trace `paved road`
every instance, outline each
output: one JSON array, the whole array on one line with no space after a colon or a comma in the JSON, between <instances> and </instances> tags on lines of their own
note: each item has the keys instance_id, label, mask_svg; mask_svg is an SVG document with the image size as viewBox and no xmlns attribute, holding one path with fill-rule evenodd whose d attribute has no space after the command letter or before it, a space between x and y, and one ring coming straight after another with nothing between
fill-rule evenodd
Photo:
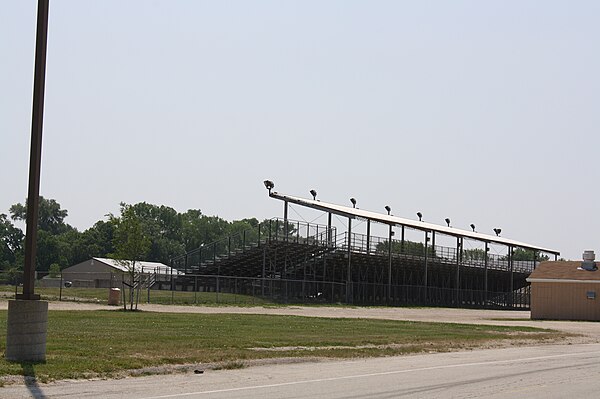
<instances>
[{"instance_id":1,"label":"paved road","mask_svg":"<svg viewBox=\"0 0 600 399\"><path fill-rule=\"evenodd\" d=\"M358 360L261 366L238 370L208 371L203 374L187 374L130 378L119 380L91 381L66 381L40 386L11 386L0 388L0 398L118 398L139 399L272 398L460 398L600 398L600 344L576 344L499 349Z\"/></svg>"}]
</instances>

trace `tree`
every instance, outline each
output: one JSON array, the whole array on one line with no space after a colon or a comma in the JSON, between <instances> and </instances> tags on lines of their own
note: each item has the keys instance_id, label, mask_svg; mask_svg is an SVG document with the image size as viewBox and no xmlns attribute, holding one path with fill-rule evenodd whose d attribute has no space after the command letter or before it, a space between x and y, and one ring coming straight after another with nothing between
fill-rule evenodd
<instances>
[{"instance_id":1,"label":"tree","mask_svg":"<svg viewBox=\"0 0 600 399\"><path fill-rule=\"evenodd\" d=\"M150 249L151 242L146 232L143 227L142 222L131 205L121 203L121 215L118 219L110 214L111 221L115 226L113 242L115 250L111 257L126 268L128 279L130 310L133 310L134 302L134 290L138 271L136 268L136 264L145 259ZM135 304L137 310L137 299Z\"/></svg>"},{"instance_id":2,"label":"tree","mask_svg":"<svg viewBox=\"0 0 600 399\"><path fill-rule=\"evenodd\" d=\"M288 237L294 237L298 233L298 229L296 224L290 221L284 222L284 220L276 219L265 219L261 224L261 233L264 237L269 235L269 233L271 237L278 237L279 239L283 238L287 234Z\"/></svg>"},{"instance_id":3,"label":"tree","mask_svg":"<svg viewBox=\"0 0 600 399\"><path fill-rule=\"evenodd\" d=\"M207 216L202 214L200 210L191 209L182 215L182 238L185 251L189 251L198 248L203 244L209 244L226 236L229 230L229 223L225 220L217 216Z\"/></svg>"},{"instance_id":4,"label":"tree","mask_svg":"<svg viewBox=\"0 0 600 399\"><path fill-rule=\"evenodd\" d=\"M423 243L410 241L407 240L403 241L393 240L391 249L393 253L417 256L425 256L425 247ZM387 240L385 240L380 242L376 245L375 250L378 253L388 253L389 249L389 245ZM436 256L436 252L435 249L428 245L427 250L427 255L432 258Z\"/></svg>"},{"instance_id":5,"label":"tree","mask_svg":"<svg viewBox=\"0 0 600 399\"><path fill-rule=\"evenodd\" d=\"M67 210L61 209L60 204L53 199L45 199L42 195L39 198L39 205L38 226L39 230L43 230L52 234L60 234L73 229L73 227L64 223L64 220L68 214ZM27 206L19 203L10 206L10 210L11 218L14 220L26 221L27 213Z\"/></svg>"},{"instance_id":6,"label":"tree","mask_svg":"<svg viewBox=\"0 0 600 399\"><path fill-rule=\"evenodd\" d=\"M462 253L463 259L466 260L482 261L486 259L486 253L484 249L474 248L472 249L464 249ZM488 258L489 260L489 255Z\"/></svg>"},{"instance_id":7,"label":"tree","mask_svg":"<svg viewBox=\"0 0 600 399\"><path fill-rule=\"evenodd\" d=\"M175 256L185 253L185 249L182 243L182 216L177 211L170 207L153 205L145 202L141 202L131 206L133 211L140 221L151 242L151 246L148 255L148 260L167 263Z\"/></svg>"},{"instance_id":8,"label":"tree","mask_svg":"<svg viewBox=\"0 0 600 399\"><path fill-rule=\"evenodd\" d=\"M93 257L106 257L115 251L113 241L115 226L113 222L110 220L108 221L98 221L91 227L80 234L77 240L72 242L72 263L75 264L84 261Z\"/></svg>"},{"instance_id":9,"label":"tree","mask_svg":"<svg viewBox=\"0 0 600 399\"><path fill-rule=\"evenodd\" d=\"M61 272L61 268L59 264L55 263L54 262L51 266L50 264L49 273L49 277L54 278L55 278L59 277Z\"/></svg>"},{"instance_id":10,"label":"tree","mask_svg":"<svg viewBox=\"0 0 600 399\"><path fill-rule=\"evenodd\" d=\"M6 214L0 214L0 270L7 270L12 267L17 267L17 260L23 257L23 245L24 235L22 231L14 226L8 219Z\"/></svg>"},{"instance_id":11,"label":"tree","mask_svg":"<svg viewBox=\"0 0 600 399\"><path fill-rule=\"evenodd\" d=\"M532 250L520 248L516 248L513 252L512 261L534 261L534 251ZM535 261L539 262L540 261L546 261L550 258L546 255L542 255L538 252L535 252ZM504 260L508 260L508 256L505 256L500 259Z\"/></svg>"},{"instance_id":12,"label":"tree","mask_svg":"<svg viewBox=\"0 0 600 399\"><path fill-rule=\"evenodd\" d=\"M61 208L60 204L55 199L46 199L40 195L38 222L37 250L36 261L36 270L44 272L49 270L51 264L56 263L63 267L69 266L75 257L73 250L76 244L79 240L80 233L74 228L63 221L68 214L67 210ZM27 206L19 203L10 206L10 212L12 220L26 221L27 213Z\"/></svg>"}]
</instances>

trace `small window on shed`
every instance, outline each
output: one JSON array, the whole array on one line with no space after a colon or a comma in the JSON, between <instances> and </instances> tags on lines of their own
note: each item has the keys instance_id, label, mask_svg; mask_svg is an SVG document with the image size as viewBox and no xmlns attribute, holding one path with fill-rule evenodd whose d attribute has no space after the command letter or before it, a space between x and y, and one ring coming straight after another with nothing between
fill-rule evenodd
<instances>
[{"instance_id":1,"label":"small window on shed","mask_svg":"<svg viewBox=\"0 0 600 399\"><path fill-rule=\"evenodd\" d=\"M596 298L596 292L594 291L587 291L587 299L590 299L595 300Z\"/></svg>"}]
</instances>

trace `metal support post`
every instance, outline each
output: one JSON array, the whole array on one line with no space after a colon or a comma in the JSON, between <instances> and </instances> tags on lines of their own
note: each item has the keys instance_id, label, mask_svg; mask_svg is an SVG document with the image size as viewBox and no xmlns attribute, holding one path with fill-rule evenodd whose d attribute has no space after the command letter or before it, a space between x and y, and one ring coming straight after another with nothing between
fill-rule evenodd
<instances>
[{"instance_id":1,"label":"metal support post","mask_svg":"<svg viewBox=\"0 0 600 399\"><path fill-rule=\"evenodd\" d=\"M513 254L514 256L513 248L511 245L509 248L509 255L510 275L510 305L514 307L514 282L513 275L514 263Z\"/></svg>"},{"instance_id":2,"label":"metal support post","mask_svg":"<svg viewBox=\"0 0 600 399\"><path fill-rule=\"evenodd\" d=\"M484 264L484 303L486 307L488 303L488 255L489 249L488 242L485 242Z\"/></svg>"},{"instance_id":3,"label":"metal support post","mask_svg":"<svg viewBox=\"0 0 600 399\"><path fill-rule=\"evenodd\" d=\"M368 256L370 253L370 231L371 225L370 220L367 220L366 237L367 235L366 251Z\"/></svg>"},{"instance_id":4,"label":"metal support post","mask_svg":"<svg viewBox=\"0 0 600 399\"><path fill-rule=\"evenodd\" d=\"M328 213L328 228L327 237L328 245L331 246L332 246L332 239L333 241L332 232L332 214L330 213Z\"/></svg>"},{"instance_id":5,"label":"metal support post","mask_svg":"<svg viewBox=\"0 0 600 399\"><path fill-rule=\"evenodd\" d=\"M348 220L348 232L347 247L348 245L347 252L348 259L347 270L347 276L346 299L347 303L351 303L352 291L352 279L351 260L351 256L352 234L352 220L350 217Z\"/></svg>"},{"instance_id":6,"label":"metal support post","mask_svg":"<svg viewBox=\"0 0 600 399\"><path fill-rule=\"evenodd\" d=\"M460 299L460 273L461 251L462 253L461 244L461 237L457 237L456 256L456 274L455 278L456 296L456 302L457 306L458 306Z\"/></svg>"},{"instance_id":7,"label":"metal support post","mask_svg":"<svg viewBox=\"0 0 600 399\"><path fill-rule=\"evenodd\" d=\"M404 248L405 232L405 228L403 224L401 227L401 242L400 253L404 255ZM402 264L403 275L402 279L403 287L404 292L406 293L406 262L403 261Z\"/></svg>"},{"instance_id":8,"label":"metal support post","mask_svg":"<svg viewBox=\"0 0 600 399\"><path fill-rule=\"evenodd\" d=\"M425 251L424 276L425 298L426 302L428 298L428 243L429 239L427 230L426 232L425 230L425 243L424 247Z\"/></svg>"},{"instance_id":9,"label":"metal support post","mask_svg":"<svg viewBox=\"0 0 600 399\"><path fill-rule=\"evenodd\" d=\"M288 238L288 225L287 227L288 221L288 201L284 201L284 238L286 242Z\"/></svg>"},{"instance_id":10,"label":"metal support post","mask_svg":"<svg viewBox=\"0 0 600 399\"><path fill-rule=\"evenodd\" d=\"M401 247L400 252L403 253L404 253L404 249L405 233L405 226L402 226L401 231Z\"/></svg>"},{"instance_id":11,"label":"metal support post","mask_svg":"<svg viewBox=\"0 0 600 399\"><path fill-rule=\"evenodd\" d=\"M391 302L392 293L391 295L392 281L392 239L393 233L392 226L390 223L389 227L388 242L388 298Z\"/></svg>"},{"instance_id":12,"label":"metal support post","mask_svg":"<svg viewBox=\"0 0 600 399\"><path fill-rule=\"evenodd\" d=\"M310 243L308 241L308 239L310 236L310 223L307 223L307 228L306 243ZM319 238L315 236L315 239L317 239ZM313 244L315 243L314 241Z\"/></svg>"}]
</instances>

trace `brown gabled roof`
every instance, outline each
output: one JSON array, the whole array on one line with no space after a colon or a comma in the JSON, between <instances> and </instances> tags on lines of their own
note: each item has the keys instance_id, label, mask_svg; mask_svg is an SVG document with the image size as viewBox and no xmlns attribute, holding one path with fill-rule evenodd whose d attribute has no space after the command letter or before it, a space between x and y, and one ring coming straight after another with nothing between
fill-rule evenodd
<instances>
[{"instance_id":1,"label":"brown gabled roof","mask_svg":"<svg viewBox=\"0 0 600 399\"><path fill-rule=\"evenodd\" d=\"M581 270L582 261L546 261L539 264L533 272L532 272L527 280L590 280L596 280L600 281L600 269L595 271Z\"/></svg>"}]
</instances>

